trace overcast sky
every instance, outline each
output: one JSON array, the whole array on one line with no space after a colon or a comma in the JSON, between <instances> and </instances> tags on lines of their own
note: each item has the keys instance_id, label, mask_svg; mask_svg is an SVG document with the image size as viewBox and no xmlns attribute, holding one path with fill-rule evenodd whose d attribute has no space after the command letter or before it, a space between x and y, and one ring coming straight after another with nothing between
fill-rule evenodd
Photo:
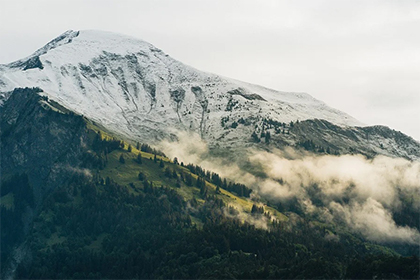
<instances>
[{"instance_id":1,"label":"overcast sky","mask_svg":"<svg viewBox=\"0 0 420 280\"><path fill-rule=\"evenodd\" d=\"M420 140L420 0L342 1L276 1L253 1L205 0L177 1L173 0L125 1L25 0L1 0L0 5L0 63L7 63L25 57L66 30L96 29L119 32L148 41L175 58L198 69L284 91L306 92L334 107L348 113L366 124L384 124Z\"/></svg>"}]
</instances>

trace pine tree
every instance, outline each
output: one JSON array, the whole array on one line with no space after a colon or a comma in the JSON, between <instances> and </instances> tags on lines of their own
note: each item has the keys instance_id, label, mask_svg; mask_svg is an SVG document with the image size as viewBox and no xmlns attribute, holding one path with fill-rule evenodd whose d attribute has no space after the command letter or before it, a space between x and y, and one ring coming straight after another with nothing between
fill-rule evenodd
<instances>
[{"instance_id":1,"label":"pine tree","mask_svg":"<svg viewBox=\"0 0 420 280\"><path fill-rule=\"evenodd\" d=\"M162 159L160 159L159 167L162 168L164 167L164 164Z\"/></svg>"},{"instance_id":2,"label":"pine tree","mask_svg":"<svg viewBox=\"0 0 420 280\"><path fill-rule=\"evenodd\" d=\"M165 176L169 178L171 177L171 171L169 167L166 167L164 173Z\"/></svg>"},{"instance_id":3,"label":"pine tree","mask_svg":"<svg viewBox=\"0 0 420 280\"><path fill-rule=\"evenodd\" d=\"M264 214L264 208L263 206L259 207L254 204L253 205L251 210L251 214Z\"/></svg>"},{"instance_id":4,"label":"pine tree","mask_svg":"<svg viewBox=\"0 0 420 280\"><path fill-rule=\"evenodd\" d=\"M204 180L199 177L197 177L196 186L197 188L201 188L204 184L205 186L205 184Z\"/></svg>"},{"instance_id":5,"label":"pine tree","mask_svg":"<svg viewBox=\"0 0 420 280\"><path fill-rule=\"evenodd\" d=\"M137 142L136 147L137 150L140 150L140 144L141 143Z\"/></svg>"},{"instance_id":6,"label":"pine tree","mask_svg":"<svg viewBox=\"0 0 420 280\"><path fill-rule=\"evenodd\" d=\"M140 151L137 157L137 162L138 164L142 164L142 159Z\"/></svg>"},{"instance_id":7,"label":"pine tree","mask_svg":"<svg viewBox=\"0 0 420 280\"><path fill-rule=\"evenodd\" d=\"M255 131L254 131L251 136L251 138L252 138L254 142L259 143L260 142L260 138L258 136Z\"/></svg>"},{"instance_id":8,"label":"pine tree","mask_svg":"<svg viewBox=\"0 0 420 280\"><path fill-rule=\"evenodd\" d=\"M265 135L265 143L269 144L268 143L270 142L271 136L270 132L268 130Z\"/></svg>"},{"instance_id":9,"label":"pine tree","mask_svg":"<svg viewBox=\"0 0 420 280\"><path fill-rule=\"evenodd\" d=\"M200 189L200 195L204 198L208 197L207 196L207 191L208 193L207 186L204 184L206 183L202 184L201 188Z\"/></svg>"},{"instance_id":10,"label":"pine tree","mask_svg":"<svg viewBox=\"0 0 420 280\"><path fill-rule=\"evenodd\" d=\"M125 164L125 160L123 154L121 154L119 158L119 162L123 164Z\"/></svg>"},{"instance_id":11,"label":"pine tree","mask_svg":"<svg viewBox=\"0 0 420 280\"><path fill-rule=\"evenodd\" d=\"M146 180L145 179L146 177L144 173L140 172L139 171L138 178L140 181Z\"/></svg>"},{"instance_id":12,"label":"pine tree","mask_svg":"<svg viewBox=\"0 0 420 280\"><path fill-rule=\"evenodd\" d=\"M254 204L252 205L251 214L255 214L257 211L257 206Z\"/></svg>"},{"instance_id":13,"label":"pine tree","mask_svg":"<svg viewBox=\"0 0 420 280\"><path fill-rule=\"evenodd\" d=\"M131 143L128 147L128 152L131 152L132 150L132 148Z\"/></svg>"},{"instance_id":14,"label":"pine tree","mask_svg":"<svg viewBox=\"0 0 420 280\"><path fill-rule=\"evenodd\" d=\"M185 175L185 182L187 186L192 186L192 178L191 173L190 175L189 173Z\"/></svg>"},{"instance_id":15,"label":"pine tree","mask_svg":"<svg viewBox=\"0 0 420 280\"><path fill-rule=\"evenodd\" d=\"M181 180L178 178L175 185L176 188L181 188Z\"/></svg>"}]
</instances>

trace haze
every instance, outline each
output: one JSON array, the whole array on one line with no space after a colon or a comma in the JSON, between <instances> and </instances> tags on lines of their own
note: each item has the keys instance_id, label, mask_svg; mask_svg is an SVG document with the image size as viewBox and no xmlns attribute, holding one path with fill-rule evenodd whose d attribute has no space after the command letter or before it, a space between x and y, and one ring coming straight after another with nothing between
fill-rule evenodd
<instances>
[{"instance_id":1,"label":"haze","mask_svg":"<svg viewBox=\"0 0 420 280\"><path fill-rule=\"evenodd\" d=\"M0 63L8 63L29 55L38 48L68 29L97 29L123 33L148 41L178 60L202 70L284 91L295 91L306 92L334 107L348 113L366 124L382 124L403 132L420 141L420 34L420 1L413 1L225 1L172 1L168 0L138 1L30 1L2 1L0 12Z\"/></svg>"}]
</instances>

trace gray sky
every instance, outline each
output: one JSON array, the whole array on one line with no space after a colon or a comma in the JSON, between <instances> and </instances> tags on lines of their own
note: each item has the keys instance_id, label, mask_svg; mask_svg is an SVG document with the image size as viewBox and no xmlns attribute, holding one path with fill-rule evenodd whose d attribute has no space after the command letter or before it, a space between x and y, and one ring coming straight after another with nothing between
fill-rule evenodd
<instances>
[{"instance_id":1,"label":"gray sky","mask_svg":"<svg viewBox=\"0 0 420 280\"><path fill-rule=\"evenodd\" d=\"M119 1L31 0L1 0L0 5L0 63L6 63L25 57L66 30L97 29L123 33L148 41L175 58L198 69L284 91L299 91L306 92L334 107L348 113L366 124L384 124L420 140L420 0L385 0L319 1L315 0L299 1L276 1L182 0Z\"/></svg>"}]
</instances>

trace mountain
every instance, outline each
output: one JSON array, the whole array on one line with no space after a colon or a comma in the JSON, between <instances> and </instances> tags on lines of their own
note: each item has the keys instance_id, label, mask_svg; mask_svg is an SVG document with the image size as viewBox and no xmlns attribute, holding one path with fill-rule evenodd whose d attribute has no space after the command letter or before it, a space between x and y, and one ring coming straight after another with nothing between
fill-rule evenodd
<instances>
[{"instance_id":1,"label":"mountain","mask_svg":"<svg viewBox=\"0 0 420 280\"><path fill-rule=\"evenodd\" d=\"M281 92L199 71L173 59L149 43L126 36L98 31L67 31L28 57L0 67L0 114L1 186L0 190L1 238L1 279L98 278L278 278L418 278L419 211L420 143L408 136L384 126L364 126L348 115L332 108L304 93Z\"/></svg>"},{"instance_id":2,"label":"mountain","mask_svg":"<svg viewBox=\"0 0 420 280\"><path fill-rule=\"evenodd\" d=\"M241 148L252 146L267 148L258 143L262 133L270 132L272 146L279 148L289 145L295 146L306 141L315 141L320 148L338 153L348 153L351 146L354 151L370 156L379 154L416 159L420 159L420 144L411 138L384 127L367 128L350 116L331 107L305 93L281 92L200 71L177 61L149 43L127 36L101 31L67 31L28 57L0 67L0 94L2 102L7 99L15 87L40 87L46 96L71 110L88 118L108 130L127 139L154 144L163 139L177 139L178 131L191 131L199 134L211 148ZM312 121L298 131L290 126L292 121L321 120L315 121L316 135L312 133Z\"/></svg>"},{"instance_id":3,"label":"mountain","mask_svg":"<svg viewBox=\"0 0 420 280\"><path fill-rule=\"evenodd\" d=\"M287 279L296 278L361 279L392 278L409 279L418 277L418 256L402 256L389 247L378 245L351 231L338 221L319 222L312 216L303 212L296 200L269 205L263 200L255 197L252 190L193 164L187 164L169 159L146 144L133 146L102 130L88 119L78 115L43 95L39 88L14 89L0 111L2 184L0 202L1 226L1 279L96 279L100 278L139 279L169 278L174 279L225 278L260 279L264 278ZM415 213L396 212L402 224L416 224ZM418 248L415 244L411 244L409 254Z\"/></svg>"}]
</instances>

